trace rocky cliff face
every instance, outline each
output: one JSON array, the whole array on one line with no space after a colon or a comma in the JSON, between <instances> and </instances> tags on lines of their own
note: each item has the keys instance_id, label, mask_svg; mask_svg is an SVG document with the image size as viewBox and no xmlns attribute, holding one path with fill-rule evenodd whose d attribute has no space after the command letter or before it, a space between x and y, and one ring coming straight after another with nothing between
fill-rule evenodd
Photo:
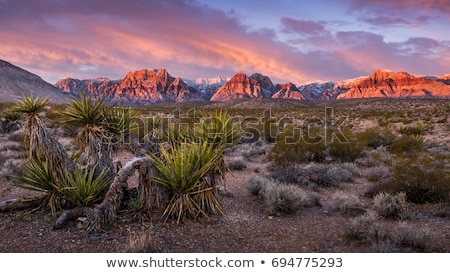
<instances>
[{"instance_id":1,"label":"rocky cliff face","mask_svg":"<svg viewBox=\"0 0 450 273\"><path fill-rule=\"evenodd\" d=\"M61 93L60 90L36 75L31 73L8 62L0 60L0 101L6 101L15 102L22 99L24 94L27 96L31 94L35 97L41 97L48 98L50 102L59 103L64 103L70 101L70 96Z\"/></svg>"},{"instance_id":2,"label":"rocky cliff face","mask_svg":"<svg viewBox=\"0 0 450 273\"><path fill-rule=\"evenodd\" d=\"M240 72L235 75L225 84L211 97L211 101L226 101L235 99L250 98L257 98L262 96L262 89L260 84L254 79L248 76L242 72Z\"/></svg>"},{"instance_id":3,"label":"rocky cliff face","mask_svg":"<svg viewBox=\"0 0 450 273\"><path fill-rule=\"evenodd\" d=\"M260 73L255 73L251 75L250 78L253 79L261 86L262 96L265 97L269 98L272 97L276 90L275 91L275 87L273 83L269 77L264 75Z\"/></svg>"},{"instance_id":4,"label":"rocky cliff face","mask_svg":"<svg viewBox=\"0 0 450 273\"><path fill-rule=\"evenodd\" d=\"M446 97L450 96L450 85L446 84L445 80L441 81L430 77L417 77L404 72L399 72L395 73L389 71L377 70L370 75L371 76L361 78L357 80L342 84L338 84L333 88L341 90L341 94L337 96L338 99L361 98L392 97L390 98L418 97Z\"/></svg>"},{"instance_id":5,"label":"rocky cliff face","mask_svg":"<svg viewBox=\"0 0 450 273\"><path fill-rule=\"evenodd\" d=\"M195 89L189 88L185 82L179 78L174 78L164 69L145 69L128 73L124 78L117 81L113 81L106 79L83 80L69 79L64 79L55 84L64 92L69 92L73 94L89 94L95 98L105 97L107 100L129 104L135 104L142 105L161 101L180 102L191 100L196 100L201 99L201 94Z\"/></svg>"},{"instance_id":6,"label":"rocky cliff face","mask_svg":"<svg viewBox=\"0 0 450 273\"><path fill-rule=\"evenodd\" d=\"M290 83L286 83L284 84L277 84L275 87L276 93L271 97L273 98L288 99L305 100L305 97L294 84Z\"/></svg>"}]
</instances>

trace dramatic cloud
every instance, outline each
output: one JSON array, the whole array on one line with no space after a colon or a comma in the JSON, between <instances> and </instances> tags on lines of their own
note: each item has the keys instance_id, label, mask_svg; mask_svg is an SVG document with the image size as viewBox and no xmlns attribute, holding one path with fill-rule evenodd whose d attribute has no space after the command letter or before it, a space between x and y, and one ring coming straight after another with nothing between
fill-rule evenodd
<instances>
[{"instance_id":1,"label":"dramatic cloud","mask_svg":"<svg viewBox=\"0 0 450 273\"><path fill-rule=\"evenodd\" d=\"M313 1L304 1L295 16L290 9L290 2L280 2L276 15L271 14L272 25L268 27L266 9L241 8L237 0L232 8L214 8L196 1L137 1L102 0L82 1L40 1L10 0L0 2L0 58L25 68L52 82L64 77L87 78L105 76L114 79L123 77L127 72L145 68L166 68L172 75L186 78L224 76L231 76L238 71L263 73L276 82L292 81L298 83L316 80L335 80L364 75L376 68L396 70L405 70L409 72L442 74L450 72L449 47L450 36L444 36L435 26L425 29L416 28L417 24L423 26L442 17L447 10L440 1L432 1L426 6L427 1L419 1L422 6L427 7L427 12L419 12L410 1L354 1L340 0L338 4L347 3L345 7L336 4L331 12ZM405 34L394 41L385 38L386 26L392 32L402 28L411 29L414 35ZM395 15L378 13L371 10L384 6L395 11ZM251 16L255 25L246 25L246 16ZM354 13L344 13L349 8L359 11ZM401 13L402 7L409 11L406 15ZM261 9L261 14L249 14ZM310 10L321 11L314 15ZM261 5L259 0L252 5ZM368 25L375 28L363 28Z\"/></svg>"},{"instance_id":2,"label":"dramatic cloud","mask_svg":"<svg viewBox=\"0 0 450 273\"><path fill-rule=\"evenodd\" d=\"M282 19L281 17L281 22L284 26L283 31L287 33L293 33L311 35L321 35L325 33L326 33L325 28L321 23L316 22L308 20L298 20L290 18L284 17Z\"/></svg>"}]
</instances>

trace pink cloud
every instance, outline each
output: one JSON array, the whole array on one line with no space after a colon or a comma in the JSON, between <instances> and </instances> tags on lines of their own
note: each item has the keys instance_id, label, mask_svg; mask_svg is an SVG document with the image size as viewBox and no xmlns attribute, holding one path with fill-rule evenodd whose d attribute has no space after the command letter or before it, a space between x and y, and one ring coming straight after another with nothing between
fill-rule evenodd
<instances>
[{"instance_id":1,"label":"pink cloud","mask_svg":"<svg viewBox=\"0 0 450 273\"><path fill-rule=\"evenodd\" d=\"M232 76L236 71L260 72L271 77L274 82L292 81L301 82L322 79L335 80L362 75L376 68L385 68L395 70L423 67L432 71L449 73L450 69L448 57L441 56L439 61L434 54L450 53L444 41L411 39L397 44L385 42L382 35L361 31L331 31L327 22L295 19L285 16L280 19L281 29L262 29L252 30L244 25L237 13L228 13L199 4L193 1L145 1L93 0L88 2L78 1L54 1L47 5L37 1L14 0L0 3L0 57L48 78L53 82L64 77L86 78L104 76L115 79L123 77L127 72L139 69L165 67L172 75L190 78L203 76L210 77L219 75ZM279 40L277 30L293 37L287 40ZM430 44L434 49L428 54L421 54ZM408 59L413 54L414 60Z\"/></svg>"}]
</instances>

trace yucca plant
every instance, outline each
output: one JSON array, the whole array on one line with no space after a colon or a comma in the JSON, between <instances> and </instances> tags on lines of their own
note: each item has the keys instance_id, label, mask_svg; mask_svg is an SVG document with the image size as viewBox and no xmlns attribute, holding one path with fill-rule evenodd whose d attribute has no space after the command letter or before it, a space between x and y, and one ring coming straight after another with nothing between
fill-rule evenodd
<instances>
[{"instance_id":1,"label":"yucca plant","mask_svg":"<svg viewBox=\"0 0 450 273\"><path fill-rule=\"evenodd\" d=\"M242 134L242 130L229 115L226 110L218 109L210 113L202 112L200 115L199 121L194 128L193 136L198 143L206 143L212 147L219 155L218 163L216 166L214 171L210 174L209 179L212 187L216 187L220 181L225 182L225 174L227 167L223 155L225 149L236 144Z\"/></svg>"},{"instance_id":2,"label":"yucca plant","mask_svg":"<svg viewBox=\"0 0 450 273\"><path fill-rule=\"evenodd\" d=\"M63 194L66 199L71 205L76 207L83 206L88 206L101 199L101 195L110 184L111 184L113 177L108 171L102 170L98 173L97 169L97 165L91 167L87 167L86 169L76 168L74 176L69 176L67 180L67 187L64 187Z\"/></svg>"},{"instance_id":3,"label":"yucca plant","mask_svg":"<svg viewBox=\"0 0 450 273\"><path fill-rule=\"evenodd\" d=\"M43 206L49 208L53 214L62 207L63 203L62 192L65 187L56 176L53 170L53 167L50 161L44 161L37 157L32 157L24 160L24 169L18 170L18 173L12 176L16 180L15 185L19 187L34 191L43 192L47 196L44 200Z\"/></svg>"},{"instance_id":4,"label":"yucca plant","mask_svg":"<svg viewBox=\"0 0 450 273\"><path fill-rule=\"evenodd\" d=\"M75 140L80 146L84 153L80 156L81 163L92 166L98 163L100 168L105 168L112 172L113 171L112 152L111 139L112 135L104 128L108 126L104 114L105 110L104 99L100 99L95 101L91 98L87 98L86 96L82 96L80 100L74 99L72 100L68 110L63 113L65 122L82 128Z\"/></svg>"},{"instance_id":5,"label":"yucca plant","mask_svg":"<svg viewBox=\"0 0 450 273\"><path fill-rule=\"evenodd\" d=\"M68 155L62 146L54 137L49 134L44 121L40 114L44 109L48 102L48 99L41 98L39 97L35 98L31 95L29 96L24 96L22 100L16 103L15 107L12 109L25 117L24 132L25 138L28 142L29 152L29 158L36 157L51 164L55 176L60 180L64 179L68 174L72 174L75 169L75 164Z\"/></svg>"},{"instance_id":6,"label":"yucca plant","mask_svg":"<svg viewBox=\"0 0 450 273\"><path fill-rule=\"evenodd\" d=\"M108 131L112 133L113 137L112 141L115 145L113 146L118 147L122 141L122 144L129 141L130 137L135 134L138 128L136 123L136 113L129 107L106 107L105 110L104 116Z\"/></svg>"},{"instance_id":7,"label":"yucca plant","mask_svg":"<svg viewBox=\"0 0 450 273\"><path fill-rule=\"evenodd\" d=\"M241 128L235 123L226 110L219 109L209 113L203 112L202 114L201 112L199 121L194 129L194 135L197 141L205 141L211 144L216 148L224 149L231 146L235 145L240 137L242 132Z\"/></svg>"},{"instance_id":8,"label":"yucca plant","mask_svg":"<svg viewBox=\"0 0 450 273\"><path fill-rule=\"evenodd\" d=\"M154 181L164 186L170 191L172 195L163 214L166 219L175 219L178 224L186 218L195 219L201 215L208 217L208 212L202 209L201 202L212 202L220 204L214 195L214 187L202 187L201 183L204 182L203 178L217 166L220 155L212 146L205 142L201 144L189 143L183 143L166 149L162 144L160 148L161 154L161 159L154 155L150 155L154 165L158 171L159 175L154 177ZM204 198L200 201L198 194L205 193L210 200Z\"/></svg>"}]
</instances>

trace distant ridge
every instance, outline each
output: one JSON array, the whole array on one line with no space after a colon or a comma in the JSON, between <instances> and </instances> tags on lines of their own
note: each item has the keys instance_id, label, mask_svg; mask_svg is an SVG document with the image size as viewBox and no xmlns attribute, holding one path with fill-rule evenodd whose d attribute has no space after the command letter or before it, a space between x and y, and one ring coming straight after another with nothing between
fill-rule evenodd
<instances>
[{"instance_id":1,"label":"distant ridge","mask_svg":"<svg viewBox=\"0 0 450 273\"><path fill-rule=\"evenodd\" d=\"M128 73L122 79L116 80L101 78L83 80L68 78L60 80L54 85L49 84L38 76L4 61L0 61L0 101L15 101L21 98L23 94L28 95L31 91L38 96L48 97L53 102L68 102L71 96L89 95L94 98L104 98L108 101L132 105L144 105L162 102L177 102L200 101L225 102L230 100L259 98L299 100L327 100L365 98L450 98L450 74L439 76L417 76L402 72L395 72L378 69L368 76L363 76L352 79L313 83L297 86L291 82L274 84L269 77L256 72L250 76L240 71L228 80L224 77L209 78L200 78L193 80L185 80L171 75L164 68L152 69L143 69Z\"/></svg>"},{"instance_id":2,"label":"distant ridge","mask_svg":"<svg viewBox=\"0 0 450 273\"><path fill-rule=\"evenodd\" d=\"M15 102L22 99L23 95L27 95L33 94L34 97L43 97L48 98L50 102L59 103L65 103L70 101L70 97L62 93L58 88L42 79L38 76L29 72L6 61L0 60L0 101Z\"/></svg>"}]
</instances>

